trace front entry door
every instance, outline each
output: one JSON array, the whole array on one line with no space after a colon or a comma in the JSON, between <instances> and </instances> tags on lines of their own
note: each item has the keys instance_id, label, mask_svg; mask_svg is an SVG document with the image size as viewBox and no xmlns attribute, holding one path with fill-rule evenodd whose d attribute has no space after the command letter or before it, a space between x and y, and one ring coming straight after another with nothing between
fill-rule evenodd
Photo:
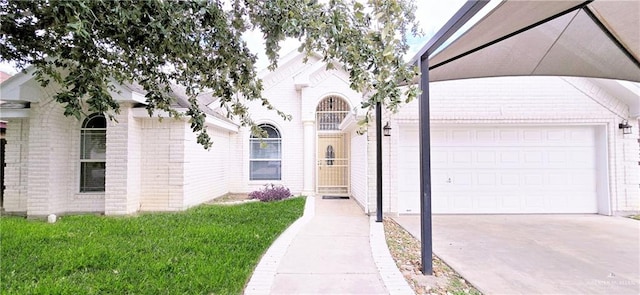
<instances>
[{"instance_id":1,"label":"front entry door","mask_svg":"<svg viewBox=\"0 0 640 295\"><path fill-rule=\"evenodd\" d=\"M331 133L329 134L318 134L317 159L317 193L328 195L349 195L349 162L345 134L341 133Z\"/></svg>"}]
</instances>

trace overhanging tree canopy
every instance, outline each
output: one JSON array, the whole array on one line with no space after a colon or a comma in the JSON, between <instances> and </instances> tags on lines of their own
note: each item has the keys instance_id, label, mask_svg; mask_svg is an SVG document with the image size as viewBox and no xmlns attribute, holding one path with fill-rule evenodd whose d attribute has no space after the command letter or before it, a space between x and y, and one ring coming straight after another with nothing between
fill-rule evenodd
<instances>
[{"instance_id":1,"label":"overhanging tree canopy","mask_svg":"<svg viewBox=\"0 0 640 295\"><path fill-rule=\"evenodd\" d=\"M172 108L171 83L184 86L191 105L185 115L189 116L192 129L198 133L198 142L208 148L212 144L204 126L205 113L198 106L197 96L205 90L219 98L220 106L229 110L229 116L238 118L241 124L251 126L254 132L260 131L252 121L245 102L259 99L268 110L276 108L261 95L262 86L255 69L256 56L242 39L243 32L256 29L264 33L265 49L272 69L276 66L280 42L289 36L302 40L300 50L310 54L317 51L325 61L338 61L350 75L351 88L368 95L362 106L371 110L378 101L394 111L403 101L415 98L418 90L413 86L402 92L397 85L413 78L417 71L402 60L408 48L406 37L409 31L416 32L413 13L415 9L412 0L372 0L364 4L354 0L331 0L326 3L310 0L263 1L259 0L195 1L126 0L122 1L81 0L77 1L49 0L27 1L1 0L0 19L2 26L0 38L0 55L2 60L15 62L21 68L31 64L36 77L44 87L51 81L61 84L62 90L54 95L55 100L63 104L67 116L82 117L84 102L88 111L109 114L118 111L118 103L109 95L112 79L119 83L137 83L146 90L147 111L162 110L176 117L183 115ZM283 118L288 119L288 115L278 111Z\"/></svg>"}]
</instances>

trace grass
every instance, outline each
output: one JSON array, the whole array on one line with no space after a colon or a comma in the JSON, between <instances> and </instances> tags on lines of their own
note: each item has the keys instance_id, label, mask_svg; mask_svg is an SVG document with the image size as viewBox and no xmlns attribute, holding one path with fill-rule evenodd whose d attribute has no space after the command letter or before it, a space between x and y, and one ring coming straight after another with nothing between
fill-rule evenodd
<instances>
[{"instance_id":1,"label":"grass","mask_svg":"<svg viewBox=\"0 0 640 295\"><path fill-rule=\"evenodd\" d=\"M283 230L303 214L304 198L294 198L286 201L265 203L257 202L234 206L201 206L177 213L142 214L134 217L110 217L89 215L64 217L54 224L14 217L0 217L0 293L7 294L240 294L245 286L261 256Z\"/></svg>"},{"instance_id":2,"label":"grass","mask_svg":"<svg viewBox=\"0 0 640 295\"><path fill-rule=\"evenodd\" d=\"M636 215L629 216L629 217L636 220L640 220L640 214Z\"/></svg>"}]
</instances>

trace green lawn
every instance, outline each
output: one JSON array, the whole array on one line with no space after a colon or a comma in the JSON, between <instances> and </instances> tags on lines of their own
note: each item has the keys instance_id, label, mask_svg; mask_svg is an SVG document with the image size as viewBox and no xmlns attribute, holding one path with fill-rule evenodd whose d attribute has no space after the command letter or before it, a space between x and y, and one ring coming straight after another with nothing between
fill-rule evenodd
<instances>
[{"instance_id":1,"label":"green lawn","mask_svg":"<svg viewBox=\"0 0 640 295\"><path fill-rule=\"evenodd\" d=\"M235 206L202 206L178 213L141 214L135 217L75 216L64 217L54 224L14 217L0 217L0 293L5 294L235 294L241 293L261 256L282 231L303 214L304 198L295 198L289 200L268 203L258 202Z\"/></svg>"}]
</instances>

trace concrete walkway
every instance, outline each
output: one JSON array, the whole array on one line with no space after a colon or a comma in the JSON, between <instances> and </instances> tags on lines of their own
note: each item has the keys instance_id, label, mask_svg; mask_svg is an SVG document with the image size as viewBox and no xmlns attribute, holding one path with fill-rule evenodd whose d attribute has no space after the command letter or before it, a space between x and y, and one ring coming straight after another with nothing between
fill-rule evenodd
<instances>
[{"instance_id":1,"label":"concrete walkway","mask_svg":"<svg viewBox=\"0 0 640 295\"><path fill-rule=\"evenodd\" d=\"M433 252L485 294L640 294L640 222L626 218L595 215L433 215ZM394 219L414 236L420 238L419 216L402 216Z\"/></svg>"},{"instance_id":2,"label":"concrete walkway","mask_svg":"<svg viewBox=\"0 0 640 295\"><path fill-rule=\"evenodd\" d=\"M370 219L354 201L349 199L327 199L308 197L304 216L281 235L262 258L245 290L245 294L412 294L412 291L395 266L384 241L384 234L381 223L370 224Z\"/></svg>"}]
</instances>

